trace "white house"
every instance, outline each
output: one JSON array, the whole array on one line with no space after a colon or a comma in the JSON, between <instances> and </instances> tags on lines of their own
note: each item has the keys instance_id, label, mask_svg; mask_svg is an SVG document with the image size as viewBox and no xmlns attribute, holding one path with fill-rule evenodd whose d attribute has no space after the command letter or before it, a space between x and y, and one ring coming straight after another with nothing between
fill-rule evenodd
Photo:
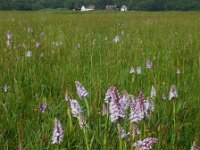
<instances>
[{"instance_id":1,"label":"white house","mask_svg":"<svg viewBox=\"0 0 200 150\"><path fill-rule=\"evenodd\" d=\"M127 7L124 5L123 5L120 10L124 12L125 11L127 11Z\"/></svg>"},{"instance_id":2,"label":"white house","mask_svg":"<svg viewBox=\"0 0 200 150\"><path fill-rule=\"evenodd\" d=\"M90 7L89 5L86 9L85 6L83 6L81 7L81 11L90 11L94 10L95 6L94 5L90 5Z\"/></svg>"}]
</instances>

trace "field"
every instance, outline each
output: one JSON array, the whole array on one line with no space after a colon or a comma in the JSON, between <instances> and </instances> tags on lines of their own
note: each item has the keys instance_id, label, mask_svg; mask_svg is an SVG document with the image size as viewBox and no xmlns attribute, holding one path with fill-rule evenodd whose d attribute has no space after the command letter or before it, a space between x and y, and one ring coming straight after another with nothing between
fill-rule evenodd
<instances>
[{"instance_id":1,"label":"field","mask_svg":"<svg viewBox=\"0 0 200 150\"><path fill-rule=\"evenodd\" d=\"M200 20L200 12L130 12L126 13L114 12L69 13L49 12L0 12L0 132L0 149L18 150L60 149L64 150L78 149L109 150L136 149L133 145L136 141L151 137L158 138L159 142L154 145L152 149L163 150L190 150L194 140L200 146ZM144 94L144 100L151 95L152 85L156 90L157 94L151 97L155 105L155 110L149 113L148 117L144 118L137 123L141 134L135 135L133 124L129 118L130 108L126 112L125 117L113 122L110 118L111 112L102 117L103 103L109 112L111 108L111 103L105 103L105 96L108 89L112 85L116 86L122 96L126 92L137 97L141 90ZM71 99L76 99L82 108L81 118L88 123L82 129L79 125L80 117L73 117L70 104ZM60 144L52 144L52 139L55 122L60 122L65 136ZM79 81L89 93L87 97L81 100L76 91L75 81ZM169 101L170 89L174 84L179 96ZM131 134L122 139L120 134L122 127ZM145 65L148 60L152 65L148 69ZM42 106L47 106L46 110L41 109ZM141 74L138 72L141 66ZM167 100L163 100L165 94ZM66 94L67 90L70 98Z\"/></svg>"}]
</instances>

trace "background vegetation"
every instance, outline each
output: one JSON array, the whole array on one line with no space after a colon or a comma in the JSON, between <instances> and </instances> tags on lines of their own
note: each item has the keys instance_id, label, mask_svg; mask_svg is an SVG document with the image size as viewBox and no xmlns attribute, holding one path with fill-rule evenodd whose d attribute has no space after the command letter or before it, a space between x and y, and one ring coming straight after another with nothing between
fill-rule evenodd
<instances>
[{"instance_id":1,"label":"background vegetation","mask_svg":"<svg viewBox=\"0 0 200 150\"><path fill-rule=\"evenodd\" d=\"M0 10L38 10L48 8L63 8L74 9L81 8L82 5L86 5L93 4L96 6L96 9L105 9L106 4L112 4L117 5L118 8L125 4L128 8L130 10L148 10L152 11L171 10L200 10L200 1L198 0L1 0L0 5Z\"/></svg>"}]
</instances>

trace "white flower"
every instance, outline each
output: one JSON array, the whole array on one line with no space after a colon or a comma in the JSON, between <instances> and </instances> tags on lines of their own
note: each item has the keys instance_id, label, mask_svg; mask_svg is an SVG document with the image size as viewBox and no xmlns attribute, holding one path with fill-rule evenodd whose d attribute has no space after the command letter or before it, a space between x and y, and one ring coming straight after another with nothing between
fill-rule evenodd
<instances>
[{"instance_id":1,"label":"white flower","mask_svg":"<svg viewBox=\"0 0 200 150\"><path fill-rule=\"evenodd\" d=\"M169 100L173 100L173 99L178 97L178 93L174 84L173 86L172 84L169 95Z\"/></svg>"},{"instance_id":2,"label":"white flower","mask_svg":"<svg viewBox=\"0 0 200 150\"><path fill-rule=\"evenodd\" d=\"M27 51L26 54L27 57L32 57L32 51Z\"/></svg>"},{"instance_id":3,"label":"white flower","mask_svg":"<svg viewBox=\"0 0 200 150\"><path fill-rule=\"evenodd\" d=\"M40 54L40 58L43 58L44 57L44 53L43 52Z\"/></svg>"},{"instance_id":4,"label":"white flower","mask_svg":"<svg viewBox=\"0 0 200 150\"><path fill-rule=\"evenodd\" d=\"M27 30L27 32L32 33L33 31L33 30L30 26Z\"/></svg>"},{"instance_id":5,"label":"white flower","mask_svg":"<svg viewBox=\"0 0 200 150\"><path fill-rule=\"evenodd\" d=\"M80 49L80 43L78 43L77 46L78 49Z\"/></svg>"},{"instance_id":6,"label":"white flower","mask_svg":"<svg viewBox=\"0 0 200 150\"><path fill-rule=\"evenodd\" d=\"M55 118L54 123L55 125L52 138L52 144L61 143L63 140L64 136L62 126L60 122L57 118Z\"/></svg>"},{"instance_id":7,"label":"white flower","mask_svg":"<svg viewBox=\"0 0 200 150\"><path fill-rule=\"evenodd\" d=\"M156 90L154 86L152 86L151 91L151 97L156 97Z\"/></svg>"},{"instance_id":8,"label":"white flower","mask_svg":"<svg viewBox=\"0 0 200 150\"><path fill-rule=\"evenodd\" d=\"M36 42L35 44L36 48L38 48L42 45L41 44L40 42Z\"/></svg>"},{"instance_id":9,"label":"white flower","mask_svg":"<svg viewBox=\"0 0 200 150\"><path fill-rule=\"evenodd\" d=\"M55 41L51 43L55 46L61 46L63 43L60 41Z\"/></svg>"},{"instance_id":10,"label":"white flower","mask_svg":"<svg viewBox=\"0 0 200 150\"><path fill-rule=\"evenodd\" d=\"M9 92L10 88L11 87L6 84L3 88L3 89L5 93L8 92Z\"/></svg>"},{"instance_id":11,"label":"white flower","mask_svg":"<svg viewBox=\"0 0 200 150\"><path fill-rule=\"evenodd\" d=\"M131 66L130 73L130 74L134 74L135 73L135 69L132 67Z\"/></svg>"},{"instance_id":12,"label":"white flower","mask_svg":"<svg viewBox=\"0 0 200 150\"><path fill-rule=\"evenodd\" d=\"M162 94L162 98L164 102L166 99L167 99L165 94Z\"/></svg>"},{"instance_id":13,"label":"white flower","mask_svg":"<svg viewBox=\"0 0 200 150\"><path fill-rule=\"evenodd\" d=\"M7 47L10 47L12 43L10 40L7 40Z\"/></svg>"},{"instance_id":14,"label":"white flower","mask_svg":"<svg viewBox=\"0 0 200 150\"><path fill-rule=\"evenodd\" d=\"M178 68L176 72L178 75L181 73L180 69Z\"/></svg>"},{"instance_id":15,"label":"white flower","mask_svg":"<svg viewBox=\"0 0 200 150\"><path fill-rule=\"evenodd\" d=\"M123 31L121 31L121 35L124 35L126 33Z\"/></svg>"},{"instance_id":16,"label":"white flower","mask_svg":"<svg viewBox=\"0 0 200 150\"><path fill-rule=\"evenodd\" d=\"M138 75L142 74L142 72L141 67L137 67L136 71Z\"/></svg>"},{"instance_id":17,"label":"white flower","mask_svg":"<svg viewBox=\"0 0 200 150\"><path fill-rule=\"evenodd\" d=\"M192 144L191 150L199 150L199 148L195 141L193 141L193 146Z\"/></svg>"},{"instance_id":18,"label":"white flower","mask_svg":"<svg viewBox=\"0 0 200 150\"><path fill-rule=\"evenodd\" d=\"M118 43L120 40L120 35L119 37L118 35L114 37L113 40L114 43Z\"/></svg>"}]
</instances>

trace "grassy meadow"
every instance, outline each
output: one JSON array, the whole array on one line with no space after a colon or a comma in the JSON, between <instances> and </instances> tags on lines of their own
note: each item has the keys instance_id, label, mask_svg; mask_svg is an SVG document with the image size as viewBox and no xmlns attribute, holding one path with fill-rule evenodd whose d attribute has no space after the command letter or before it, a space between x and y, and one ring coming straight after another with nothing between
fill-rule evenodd
<instances>
[{"instance_id":1,"label":"grassy meadow","mask_svg":"<svg viewBox=\"0 0 200 150\"><path fill-rule=\"evenodd\" d=\"M0 149L4 150L23 150L56 149L67 150L78 149L82 150L89 149L98 150L135 149L132 144L140 139L142 140L148 137L156 137L160 141L152 147L158 150L190 150L194 140L200 147L200 12L129 12L125 13L117 12L66 13L40 12L0 12L0 128ZM109 114L102 116L102 109L106 92L111 85L115 85L122 96L126 91L130 94L137 96L139 91L143 91L145 99L150 95L152 85L156 88L157 95L153 100L155 104L155 109L146 120L141 121L138 125L140 129L140 134L131 139L121 139L119 135L118 126L109 120ZM70 114L70 107L64 98L67 90L71 98L77 100L85 113L88 126L81 130L77 119ZM55 116L61 122L64 133L63 143L58 144L52 144L52 139ZM76 91L75 81L79 81L85 87L89 94L86 100L81 100ZM128 109L125 119L117 123L128 132L131 126ZM168 100L171 85L175 85L179 96L173 101ZM143 74L129 73L132 66L135 70L140 66ZM43 114L39 107L41 103L45 103L49 106ZM9 31L13 35L8 46L6 35ZM151 60L153 64L151 69L146 68L146 60ZM88 101L89 109L89 118L87 114L87 108L84 101ZM166 95L167 99L162 99L162 94ZM112 40L119 36L118 42ZM37 48L36 41L41 44Z\"/></svg>"}]
</instances>

